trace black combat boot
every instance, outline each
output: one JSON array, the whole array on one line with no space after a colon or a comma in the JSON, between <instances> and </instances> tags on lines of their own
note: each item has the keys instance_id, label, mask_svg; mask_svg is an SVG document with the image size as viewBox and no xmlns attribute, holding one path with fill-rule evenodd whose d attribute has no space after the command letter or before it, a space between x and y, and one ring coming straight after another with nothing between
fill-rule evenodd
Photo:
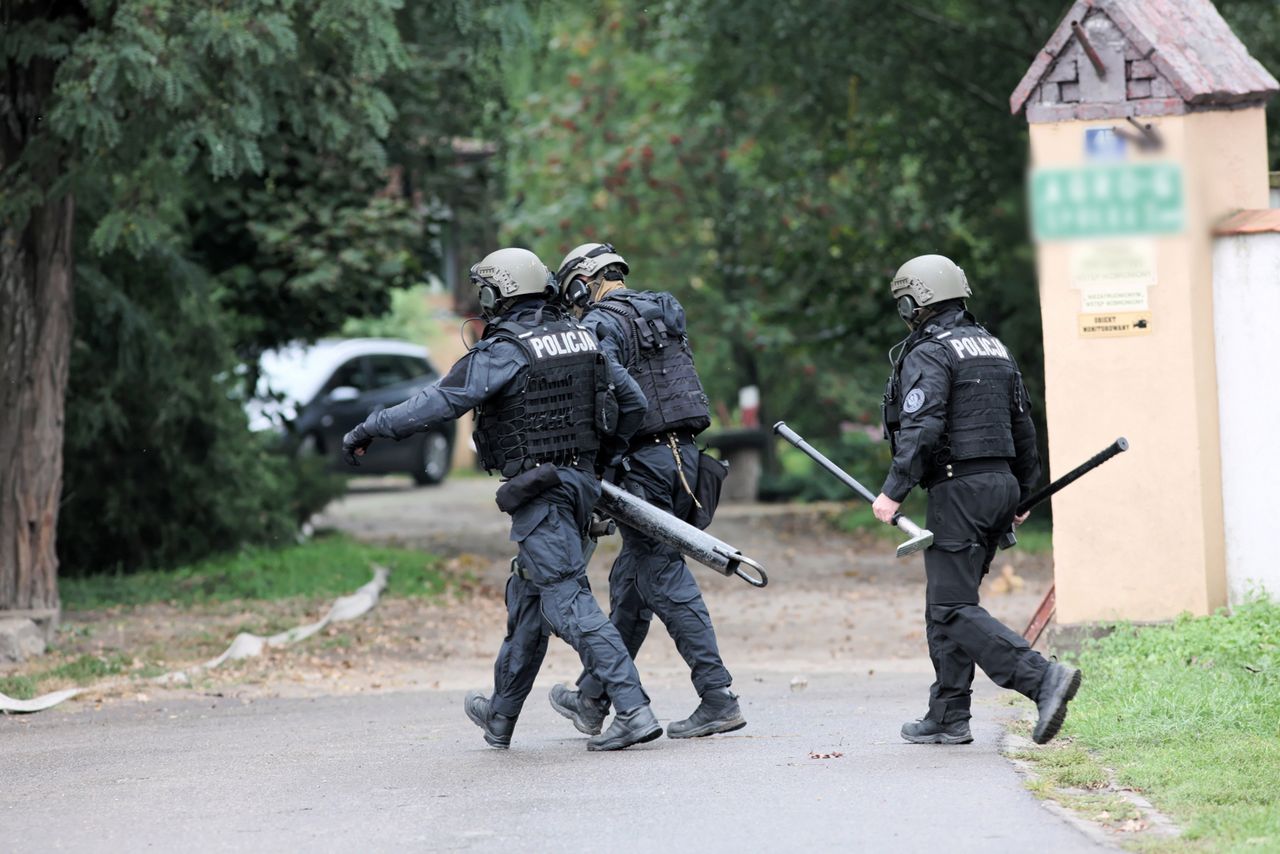
<instances>
[{"instance_id":1,"label":"black combat boot","mask_svg":"<svg viewBox=\"0 0 1280 854\"><path fill-rule=\"evenodd\" d=\"M742 715L738 702L738 697L726 687L708 690L702 697L701 702L689 718L669 724L667 731L669 738L685 738L700 737L735 731L746 726L746 722Z\"/></svg>"},{"instance_id":2,"label":"black combat boot","mask_svg":"<svg viewBox=\"0 0 1280 854\"><path fill-rule=\"evenodd\" d=\"M571 720L578 731L587 735L598 735L601 731L603 722L609 707L609 702L606 698L598 701L583 695L580 691L572 690L562 683L556 683L549 693L550 704L561 715Z\"/></svg>"},{"instance_id":3,"label":"black combat boot","mask_svg":"<svg viewBox=\"0 0 1280 854\"><path fill-rule=\"evenodd\" d=\"M1057 735L1065 719L1068 702L1076 695L1082 680L1082 674L1077 668L1053 662L1049 666L1041 682L1038 695L1036 699L1039 717L1033 731L1033 741L1037 744L1045 744Z\"/></svg>"},{"instance_id":4,"label":"black combat boot","mask_svg":"<svg viewBox=\"0 0 1280 854\"><path fill-rule=\"evenodd\" d=\"M500 714L492 713L490 707L490 699L476 690L468 693L464 701L464 709L469 719L483 730L485 741L494 748L505 749L509 748L512 734L517 719Z\"/></svg>"},{"instance_id":5,"label":"black combat boot","mask_svg":"<svg viewBox=\"0 0 1280 854\"><path fill-rule=\"evenodd\" d=\"M901 736L908 742L918 744L966 744L974 741L967 720L954 721L948 724L941 724L927 717L922 719L904 724L901 730Z\"/></svg>"},{"instance_id":6,"label":"black combat boot","mask_svg":"<svg viewBox=\"0 0 1280 854\"><path fill-rule=\"evenodd\" d=\"M608 730L602 734L588 740L587 746L589 751L601 751L620 750L635 744L643 743L659 738L663 731L647 703L627 712L616 714Z\"/></svg>"}]
</instances>

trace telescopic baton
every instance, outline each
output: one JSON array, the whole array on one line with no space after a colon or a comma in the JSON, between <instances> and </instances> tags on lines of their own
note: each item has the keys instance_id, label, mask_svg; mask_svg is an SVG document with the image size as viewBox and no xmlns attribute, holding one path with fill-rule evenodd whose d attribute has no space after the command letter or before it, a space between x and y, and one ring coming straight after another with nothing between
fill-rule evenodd
<instances>
[{"instance_id":1,"label":"telescopic baton","mask_svg":"<svg viewBox=\"0 0 1280 854\"><path fill-rule=\"evenodd\" d=\"M823 455L783 422L779 421L773 427L774 431L814 460L831 474L869 503L874 503L876 496L850 475ZM932 531L920 528L900 513L894 516L892 523L911 538L897 547L896 556L901 557L929 547L933 541Z\"/></svg>"},{"instance_id":2,"label":"telescopic baton","mask_svg":"<svg viewBox=\"0 0 1280 854\"><path fill-rule=\"evenodd\" d=\"M1044 486L1019 503L1014 515L1023 515L1081 477L1129 448L1127 438L1121 437L1087 461L1056 480ZM1016 544L1017 540L1014 530L1010 529L1002 537L998 544L1001 549L1007 549Z\"/></svg>"}]
</instances>

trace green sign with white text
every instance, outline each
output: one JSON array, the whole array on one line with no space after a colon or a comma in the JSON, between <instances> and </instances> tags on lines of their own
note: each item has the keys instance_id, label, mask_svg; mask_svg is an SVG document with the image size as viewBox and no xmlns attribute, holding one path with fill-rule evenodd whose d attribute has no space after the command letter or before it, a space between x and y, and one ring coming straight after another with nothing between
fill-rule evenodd
<instances>
[{"instance_id":1,"label":"green sign with white text","mask_svg":"<svg viewBox=\"0 0 1280 854\"><path fill-rule=\"evenodd\" d=\"M1170 163L1095 165L1072 168L1046 168L1034 170L1031 176L1031 204L1034 234L1037 240L1060 240L1150 234L1167 234L1181 232L1185 226L1185 208L1181 166Z\"/></svg>"}]
</instances>

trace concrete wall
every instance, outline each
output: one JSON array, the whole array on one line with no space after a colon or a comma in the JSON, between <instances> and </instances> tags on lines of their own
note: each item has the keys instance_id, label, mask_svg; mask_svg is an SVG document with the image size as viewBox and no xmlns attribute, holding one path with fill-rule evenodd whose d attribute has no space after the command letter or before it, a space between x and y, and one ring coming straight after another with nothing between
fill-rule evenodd
<instances>
[{"instance_id":1,"label":"concrete wall","mask_svg":"<svg viewBox=\"0 0 1280 854\"><path fill-rule=\"evenodd\" d=\"M1280 562L1275 543L1276 522L1273 491L1280 478L1280 398L1275 387L1276 366L1280 364L1280 337L1274 327L1280 312L1280 233L1224 235L1216 238L1213 255L1216 346L1227 569L1230 602L1237 603L1253 588L1263 587L1275 598L1280 598Z\"/></svg>"},{"instance_id":2,"label":"concrete wall","mask_svg":"<svg viewBox=\"0 0 1280 854\"><path fill-rule=\"evenodd\" d=\"M1230 211L1267 205L1267 172L1264 112L1258 107L1150 119L1165 142L1163 150L1152 154L1131 153L1130 161L1155 160L1179 163L1183 171L1186 227L1182 233L1134 238L1154 248L1156 283L1148 289L1151 333L1132 337L1086 338L1079 333L1080 291L1072 285L1072 257L1087 241L1042 242L1037 249L1044 342L1051 474L1060 476L1123 434L1133 449L1054 497L1055 569L1060 624L1117 619L1162 620L1186 611L1203 614L1227 602L1219 450L1217 378L1214 346L1211 227ZM1084 164L1084 133L1100 122L1074 121L1030 125L1033 167L1079 166Z\"/></svg>"}]
</instances>

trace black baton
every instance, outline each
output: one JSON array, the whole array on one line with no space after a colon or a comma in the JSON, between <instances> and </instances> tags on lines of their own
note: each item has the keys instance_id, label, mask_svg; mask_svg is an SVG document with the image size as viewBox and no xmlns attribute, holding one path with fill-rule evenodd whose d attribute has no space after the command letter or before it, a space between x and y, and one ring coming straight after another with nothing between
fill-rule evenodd
<instances>
[{"instance_id":1,"label":"black baton","mask_svg":"<svg viewBox=\"0 0 1280 854\"><path fill-rule=\"evenodd\" d=\"M1127 438L1121 437L1106 448L1082 464L1056 480L1044 486L1019 503L1015 511L1015 515L1023 515L1081 477L1129 448ZM1013 528L1003 535L999 543L1000 549L1006 549L1016 544L1017 540Z\"/></svg>"}]
</instances>

